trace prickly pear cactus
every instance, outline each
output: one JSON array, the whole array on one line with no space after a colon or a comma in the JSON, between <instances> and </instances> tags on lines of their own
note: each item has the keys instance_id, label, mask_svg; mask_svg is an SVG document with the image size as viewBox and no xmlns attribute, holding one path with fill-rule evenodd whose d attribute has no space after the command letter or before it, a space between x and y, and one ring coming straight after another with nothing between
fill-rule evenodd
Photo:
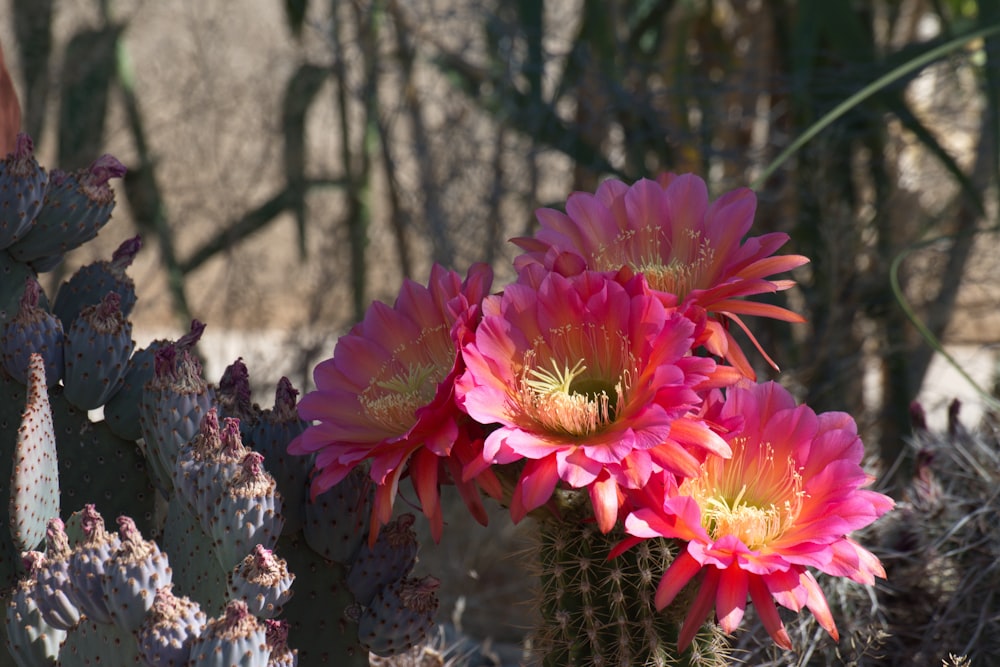
<instances>
[{"instance_id":1,"label":"prickly pear cactus","mask_svg":"<svg viewBox=\"0 0 1000 667\"><path fill-rule=\"evenodd\" d=\"M135 285L126 272L142 245L138 236L123 241L111 259L84 266L61 285L51 305L39 286L38 275L59 265L66 252L94 237L110 220L115 198L108 181L123 176L123 165L108 155L78 173L46 172L34 160L30 138L20 136L14 153L0 161L0 478L10 511L0 518L0 589L7 589L6 649L17 666L102 664L121 665L368 665L369 650L394 654L421 640L433 623L436 583L410 577L418 549L408 514L387 527L370 549L366 540L373 492L363 470L316 498L309 493L312 457L289 456L286 445L308 426L297 416L295 388L283 377L275 392L274 407L263 411L251 400L249 371L239 359L215 387L204 378L195 348L205 326L195 320L188 335L135 349L129 315L136 301Z\"/></svg>"},{"instance_id":2,"label":"prickly pear cactus","mask_svg":"<svg viewBox=\"0 0 1000 667\"><path fill-rule=\"evenodd\" d=\"M11 483L9 514L12 520L11 533L15 548L22 552L33 549L44 539L47 520L59 514L59 485L56 443L51 411L45 386L45 364L41 355L33 353L30 358L28 373L28 401L17 436L14 467Z\"/></svg>"}]
</instances>

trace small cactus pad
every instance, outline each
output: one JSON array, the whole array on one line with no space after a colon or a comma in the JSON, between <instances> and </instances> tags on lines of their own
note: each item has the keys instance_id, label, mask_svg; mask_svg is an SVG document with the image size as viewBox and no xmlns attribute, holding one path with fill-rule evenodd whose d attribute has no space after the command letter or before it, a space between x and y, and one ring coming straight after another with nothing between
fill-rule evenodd
<instances>
[{"instance_id":1,"label":"small cactus pad","mask_svg":"<svg viewBox=\"0 0 1000 667\"><path fill-rule=\"evenodd\" d=\"M105 574L102 583L107 605L113 621L123 629L130 632L136 631L142 623L147 612L151 607L157 590L172 583L172 574L167 555L161 551L155 542L143 539L133 520L126 516L119 516L117 520L119 528L120 544L105 565Z\"/></svg>"},{"instance_id":2,"label":"small cactus pad","mask_svg":"<svg viewBox=\"0 0 1000 667\"><path fill-rule=\"evenodd\" d=\"M357 602L364 606L368 606L381 588L409 574L415 564L418 548L416 533L411 529L415 519L414 514L404 513L382 528L374 545L370 548L366 542L352 564L347 580L348 585Z\"/></svg>"},{"instance_id":3,"label":"small cactus pad","mask_svg":"<svg viewBox=\"0 0 1000 667\"><path fill-rule=\"evenodd\" d=\"M267 645L265 627L263 623L249 612L246 604L241 600L234 600L229 602L221 617L210 619L199 637L192 643L189 667L267 667L270 650Z\"/></svg>"},{"instance_id":4,"label":"small cactus pad","mask_svg":"<svg viewBox=\"0 0 1000 667\"><path fill-rule=\"evenodd\" d=\"M58 630L49 626L41 616L34 600L34 580L26 579L18 583L7 602L5 642L7 650L18 667L41 666L55 665L60 645L66 634L63 630Z\"/></svg>"},{"instance_id":5,"label":"small cactus pad","mask_svg":"<svg viewBox=\"0 0 1000 667\"><path fill-rule=\"evenodd\" d=\"M197 603L186 597L176 597L168 585L157 590L150 610L142 625L136 633L140 654L147 664L168 667L183 667L187 666L192 642L199 636L208 619Z\"/></svg>"},{"instance_id":6,"label":"small cactus pad","mask_svg":"<svg viewBox=\"0 0 1000 667\"><path fill-rule=\"evenodd\" d=\"M0 161L0 222L0 249L7 248L28 232L41 208L48 181L48 176L44 169L38 164L33 154L33 142L27 134L18 133L15 143L15 150Z\"/></svg>"},{"instance_id":7,"label":"small cactus pad","mask_svg":"<svg viewBox=\"0 0 1000 667\"><path fill-rule=\"evenodd\" d=\"M229 575L229 594L231 599L241 599L246 602L251 612L260 618L273 618L281 612L282 607L292 596L291 586L295 578L294 574L290 573L286 561L275 556L273 552L259 544L254 547L253 552L246 556Z\"/></svg>"},{"instance_id":8,"label":"small cactus pad","mask_svg":"<svg viewBox=\"0 0 1000 667\"><path fill-rule=\"evenodd\" d=\"M93 505L89 504L79 513L84 535L82 540L76 544L69 558L68 570L74 601L79 609L91 620L103 625L113 623L105 597L103 586L106 564L120 545L120 540L117 535L107 532L102 517Z\"/></svg>"},{"instance_id":9,"label":"small cactus pad","mask_svg":"<svg viewBox=\"0 0 1000 667\"><path fill-rule=\"evenodd\" d=\"M434 619L439 603L435 593L441 582L430 575L422 578L403 578L383 588L360 617L358 627L359 639L374 654L385 657L406 651L422 641L434 624Z\"/></svg>"}]
</instances>

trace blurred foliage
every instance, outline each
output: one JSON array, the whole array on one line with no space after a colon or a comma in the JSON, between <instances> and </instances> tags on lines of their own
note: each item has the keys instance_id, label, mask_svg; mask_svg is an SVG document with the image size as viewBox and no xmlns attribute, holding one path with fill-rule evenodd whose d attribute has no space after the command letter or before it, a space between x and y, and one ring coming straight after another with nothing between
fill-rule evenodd
<instances>
[{"instance_id":1,"label":"blurred foliage","mask_svg":"<svg viewBox=\"0 0 1000 667\"><path fill-rule=\"evenodd\" d=\"M860 419L866 440L881 457L887 488L897 489L907 474L907 407L919 390L934 351L908 320L890 286L894 259L931 237L946 240L897 264L899 292L931 335L939 339L951 321L976 238L995 206L1000 87L996 36L972 40L876 91L824 129L773 172L766 167L828 111L880 78L957 38L1000 23L995 3L970 0L577 0L511 1L285 0L280 7L299 46L299 61L288 65L273 140L283 147L282 180L269 182L270 195L214 229L184 254L175 249L183 222L169 211L169 186L149 145L150 132L125 43L132 19L114 15L114 3L101 2L102 22L72 34L61 55L71 65L62 84L57 150L66 163L95 152L110 96L123 93L135 158L125 192L141 228L157 237L176 313L189 319L193 274L288 214L297 222L296 254L305 262L314 246L323 259L318 285L301 304L306 323L357 321L371 297L391 291L384 284L426 271L428 259L460 268L485 260L504 267L511 255L503 240L533 230L532 208L563 200L571 189L591 190L608 175L631 180L666 170L699 172L717 193L761 179L756 232L785 231L794 239L786 249L814 260L795 276L801 287L773 298L808 316L808 326L754 321L759 339L788 373L782 374L816 410L846 410ZM59 2L14 2L21 69L31 85L24 99L26 126L37 133L47 100L53 14ZM318 169L309 146L328 137L335 148L333 169ZM336 120L318 133L307 120L325 102ZM337 206L311 207L318 192L335 193ZM380 219L387 220L389 244L374 244ZM864 379L874 368L881 378L876 391ZM337 284L351 297L346 302L330 295Z\"/></svg>"}]
</instances>

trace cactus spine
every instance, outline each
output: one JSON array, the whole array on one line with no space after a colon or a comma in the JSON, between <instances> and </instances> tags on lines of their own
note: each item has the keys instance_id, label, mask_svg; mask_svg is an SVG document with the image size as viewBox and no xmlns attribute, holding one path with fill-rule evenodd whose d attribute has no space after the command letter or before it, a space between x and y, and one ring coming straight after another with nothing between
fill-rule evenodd
<instances>
[{"instance_id":1,"label":"cactus spine","mask_svg":"<svg viewBox=\"0 0 1000 667\"><path fill-rule=\"evenodd\" d=\"M540 584L537 605L541 615L532 643L545 667L624 667L666 667L670 665L697 667L723 667L730 664L724 635L711 623L700 630L690 649L679 656L676 649L679 629L683 617L668 609L658 613L654 601L657 580L673 559L676 550L669 540L646 540L612 559L608 556L626 535L618 528L603 535L590 515L587 495L576 492L558 492L560 520L538 518L538 542L533 554ZM686 609L683 604L673 609Z\"/></svg>"}]
</instances>

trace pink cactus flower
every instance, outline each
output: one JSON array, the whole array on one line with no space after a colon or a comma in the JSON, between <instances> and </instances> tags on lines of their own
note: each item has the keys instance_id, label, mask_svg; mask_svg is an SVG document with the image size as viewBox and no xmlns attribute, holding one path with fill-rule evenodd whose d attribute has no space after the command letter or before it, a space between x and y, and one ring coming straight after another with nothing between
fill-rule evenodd
<instances>
[{"instance_id":1,"label":"pink cactus flower","mask_svg":"<svg viewBox=\"0 0 1000 667\"><path fill-rule=\"evenodd\" d=\"M574 262L582 262L588 270L617 271L624 267L644 274L652 289L658 292L667 304L695 310L692 319L708 316L707 324L696 342L738 368L747 378L755 379L755 373L729 330L730 322L740 326L768 362L774 365L740 318L744 315L764 316L791 322L803 322L800 315L775 305L746 301L744 297L784 290L795 284L789 280L773 280L768 277L807 263L807 258L797 255L772 256L789 239L785 233L772 233L744 239L752 224L756 205L755 193L745 188L727 193L710 204L705 182L694 174L676 175L665 173L655 181L644 179L629 186L618 180L605 180L594 194L577 192L568 197L565 214L548 208L536 211L541 226L534 237L513 239L526 252L514 260L519 270L536 263L551 269Z\"/></svg>"},{"instance_id":2,"label":"pink cactus flower","mask_svg":"<svg viewBox=\"0 0 1000 667\"><path fill-rule=\"evenodd\" d=\"M491 465L527 460L511 498L511 516L517 520L546 503L559 483L588 490L600 530L609 531L618 519L622 489L641 488L656 469L683 475L696 474L706 452L728 457L730 446L695 415L702 401L699 389L717 382L726 369L710 359L689 355L696 332L695 324L673 309L667 309L639 275L620 282L609 274L585 272L569 277L550 271L534 285L519 282L483 302L483 318L473 338L462 348L467 370L455 384L459 403L478 422L498 425L485 440L482 458L467 465L466 475L474 475Z\"/></svg>"},{"instance_id":3,"label":"pink cactus flower","mask_svg":"<svg viewBox=\"0 0 1000 667\"><path fill-rule=\"evenodd\" d=\"M430 519L433 538L439 541L443 526L438 490L442 468L451 475L474 515L485 523L486 517L474 481L491 488L492 474L488 469L476 480L462 479L461 468L470 448L478 450L474 441L482 439L482 428L455 407L453 379L464 370L455 336L467 336L482 299L489 291L493 273L484 265L472 266L464 283L458 274L436 266L432 269L428 288L409 280L403 285L394 307L378 302L372 303L363 321L338 340L333 357L319 364L314 373L316 388L298 404L301 418L318 421L288 446L291 454L317 453L316 466L318 472L311 489L317 495L338 483L357 465L370 460L370 476L377 485L370 538L373 542L380 526L390 521L400 479L408 473L425 514ZM462 455L450 460L455 447Z\"/></svg>"},{"instance_id":4,"label":"pink cactus flower","mask_svg":"<svg viewBox=\"0 0 1000 667\"><path fill-rule=\"evenodd\" d=\"M659 583L655 600L658 608L665 608L688 582L701 573L699 588L679 634L679 649L685 649L714 607L722 630L732 633L742 620L748 596L776 644L790 650L792 644L774 603L796 611L808 606L822 627L837 640L838 633L823 592L807 567L866 584L886 575L878 558L848 537L849 532L865 527L892 508L894 502L887 496L860 488L872 481L860 466L864 450L854 420L840 412L818 414L806 406L797 406L791 394L773 382L745 388L732 388L721 410L722 418L743 416L743 428L726 436L733 451L730 459L709 456L702 464L700 474L678 482L672 476L660 476L629 499L638 506L625 520L625 529L632 537L621 544L616 553L646 538L667 537L688 541L686 547L667 569Z\"/></svg>"}]
</instances>

